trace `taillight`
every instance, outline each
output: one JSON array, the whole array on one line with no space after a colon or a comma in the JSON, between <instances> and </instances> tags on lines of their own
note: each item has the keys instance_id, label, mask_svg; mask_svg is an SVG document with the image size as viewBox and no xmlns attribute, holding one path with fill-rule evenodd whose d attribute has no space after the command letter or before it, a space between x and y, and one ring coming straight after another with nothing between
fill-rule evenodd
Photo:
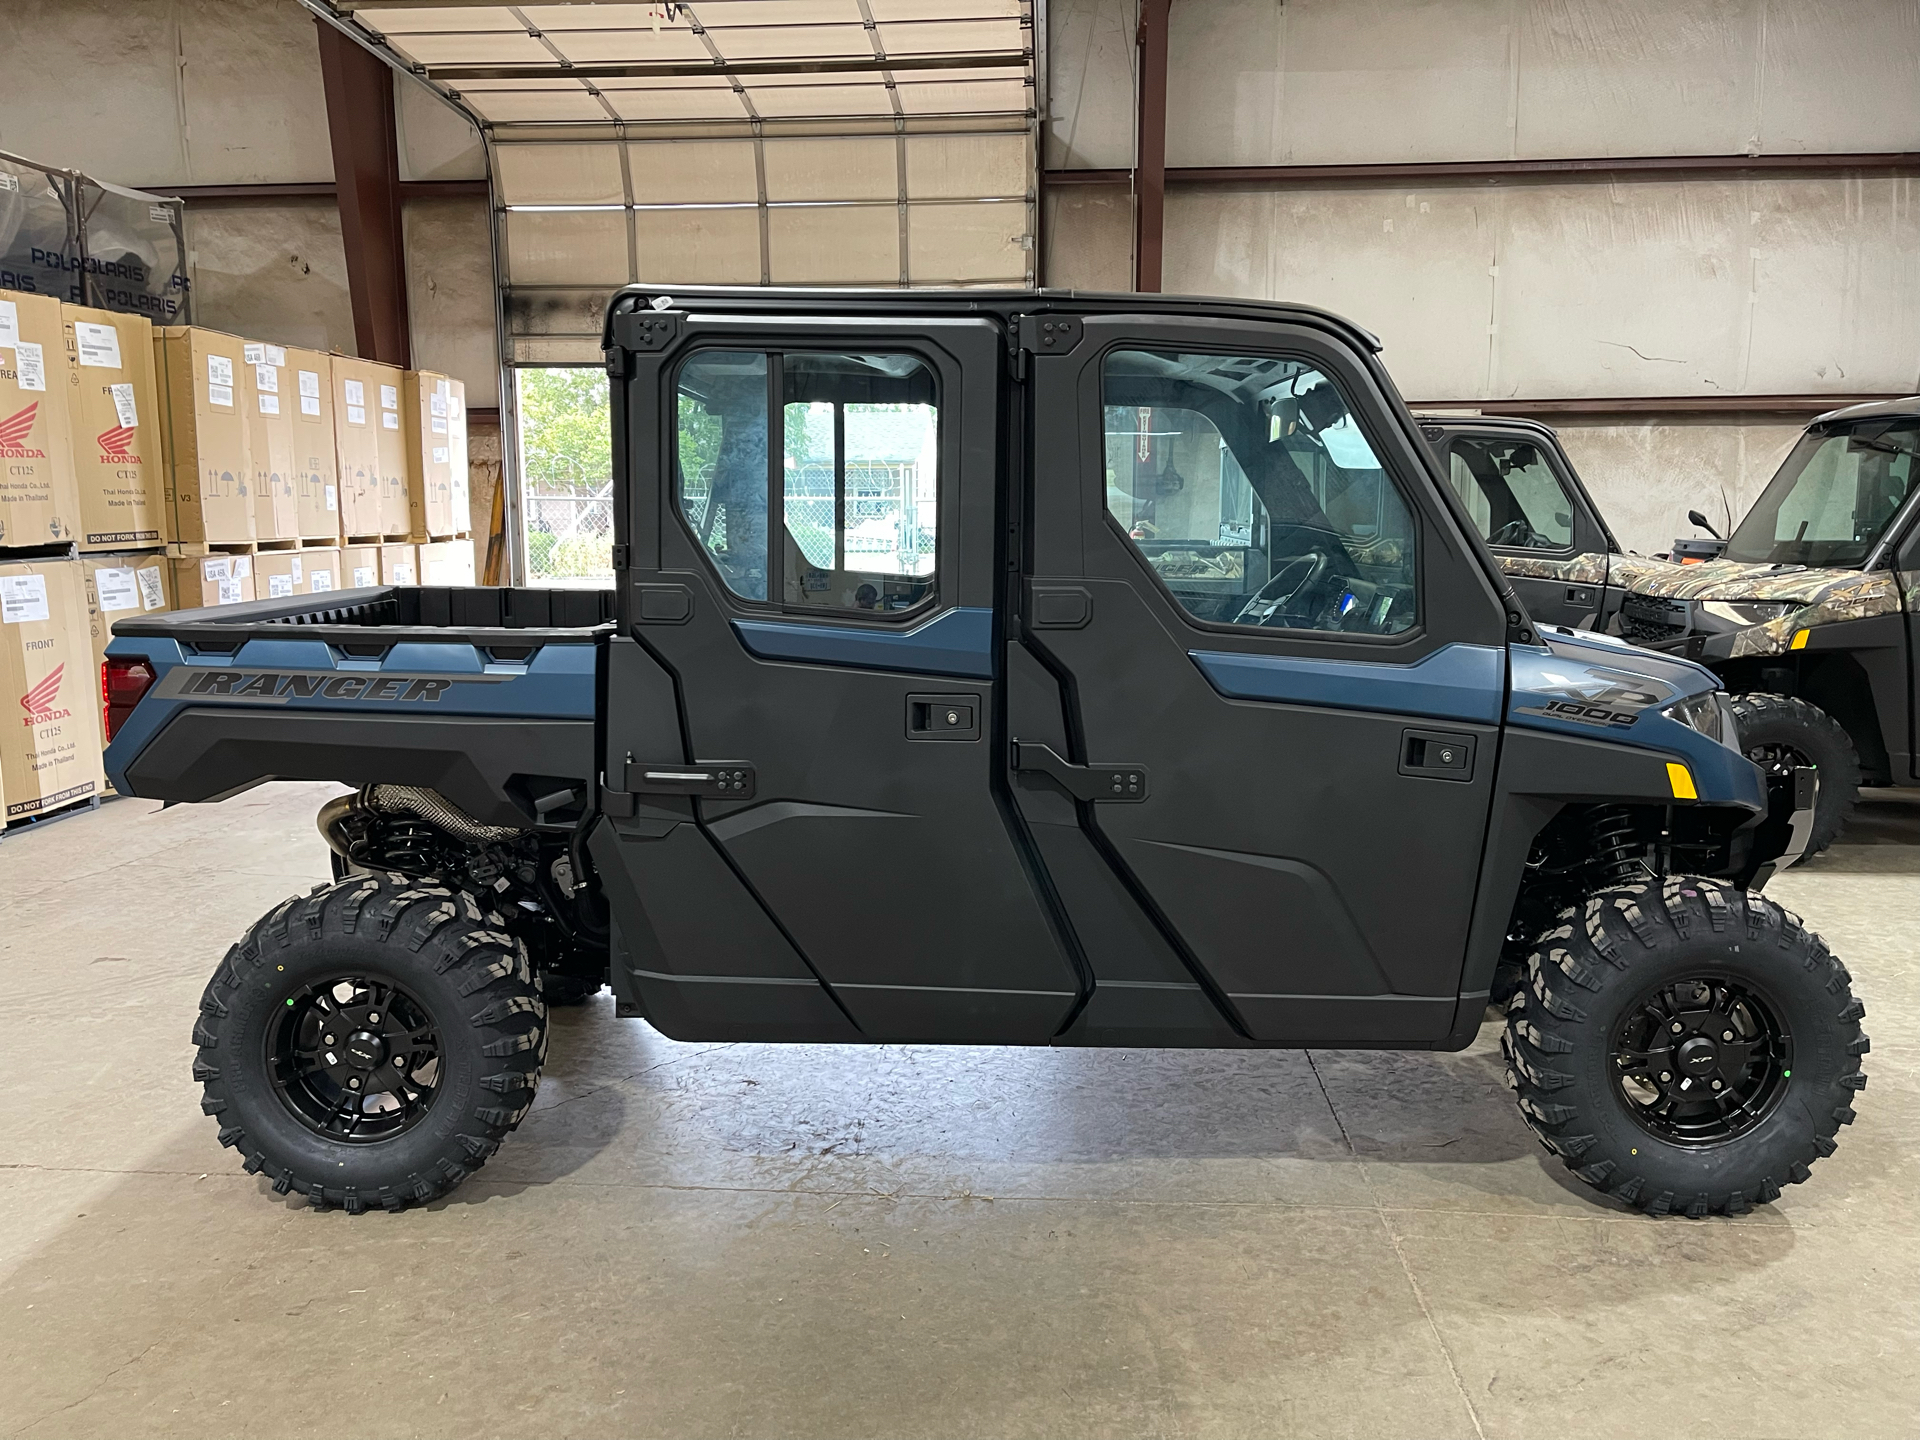
<instances>
[{"instance_id":1,"label":"taillight","mask_svg":"<svg viewBox=\"0 0 1920 1440\"><path fill-rule=\"evenodd\" d=\"M103 715L106 740L110 742L155 681L155 673L146 658L108 656L102 664Z\"/></svg>"}]
</instances>

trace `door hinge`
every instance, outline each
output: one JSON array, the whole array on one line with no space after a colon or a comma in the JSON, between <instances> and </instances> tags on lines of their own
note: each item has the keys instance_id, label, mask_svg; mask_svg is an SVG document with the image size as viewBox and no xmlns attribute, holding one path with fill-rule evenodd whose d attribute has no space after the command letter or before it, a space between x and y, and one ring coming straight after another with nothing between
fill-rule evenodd
<instances>
[{"instance_id":1,"label":"door hinge","mask_svg":"<svg viewBox=\"0 0 1920 1440\"><path fill-rule=\"evenodd\" d=\"M1076 348L1083 336L1083 324L1079 317L1049 314L1021 316L1018 322L1018 343L1020 351L1043 355L1064 355Z\"/></svg>"},{"instance_id":2,"label":"door hinge","mask_svg":"<svg viewBox=\"0 0 1920 1440\"><path fill-rule=\"evenodd\" d=\"M616 570L623 570L628 568L630 551L628 546L624 544L614 544L611 550L611 565Z\"/></svg>"},{"instance_id":3,"label":"door hinge","mask_svg":"<svg viewBox=\"0 0 1920 1440\"><path fill-rule=\"evenodd\" d=\"M756 770L752 763L743 761L667 762L648 763L628 759L624 768L625 789L631 794L688 795L717 799L747 800L755 796Z\"/></svg>"},{"instance_id":4,"label":"door hinge","mask_svg":"<svg viewBox=\"0 0 1920 1440\"><path fill-rule=\"evenodd\" d=\"M1016 772L1044 774L1077 800L1089 802L1136 802L1148 799L1148 770L1145 766L1124 764L1098 765L1078 765L1067 761L1046 745L1016 740L1012 741L1012 767Z\"/></svg>"}]
</instances>

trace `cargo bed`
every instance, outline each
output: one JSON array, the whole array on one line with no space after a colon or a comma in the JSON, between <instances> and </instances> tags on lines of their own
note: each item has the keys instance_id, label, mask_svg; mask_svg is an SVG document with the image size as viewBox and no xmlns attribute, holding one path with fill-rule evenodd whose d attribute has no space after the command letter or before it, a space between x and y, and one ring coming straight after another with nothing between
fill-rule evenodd
<instances>
[{"instance_id":1,"label":"cargo bed","mask_svg":"<svg viewBox=\"0 0 1920 1440\"><path fill-rule=\"evenodd\" d=\"M143 700L117 729L106 756L108 774L121 791L169 801L213 801L273 779L330 779L352 784L386 783L434 788L485 824L564 823L584 810L596 774L595 707L599 644L611 633L612 590L378 586L117 621L108 657L146 660L154 675Z\"/></svg>"}]
</instances>

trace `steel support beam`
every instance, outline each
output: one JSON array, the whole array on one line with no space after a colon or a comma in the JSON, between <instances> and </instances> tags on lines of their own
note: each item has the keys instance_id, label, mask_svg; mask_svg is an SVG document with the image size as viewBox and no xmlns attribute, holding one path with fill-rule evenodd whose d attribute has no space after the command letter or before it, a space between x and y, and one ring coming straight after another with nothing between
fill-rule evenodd
<instances>
[{"instance_id":1,"label":"steel support beam","mask_svg":"<svg viewBox=\"0 0 1920 1440\"><path fill-rule=\"evenodd\" d=\"M389 67L325 22L316 20L335 176L335 193L339 211L359 358L404 366L411 362L393 84Z\"/></svg>"},{"instance_id":2,"label":"steel support beam","mask_svg":"<svg viewBox=\"0 0 1920 1440\"><path fill-rule=\"evenodd\" d=\"M1166 168L1165 181L1171 186L1296 185L1351 182L1414 182L1531 179L1680 179L1748 173L1809 173L1920 174L1920 152L1855 152L1736 156L1671 156L1267 166L1200 166ZM1135 175L1125 169L1052 169L1043 173L1047 185L1126 185Z\"/></svg>"},{"instance_id":3,"label":"steel support beam","mask_svg":"<svg viewBox=\"0 0 1920 1440\"><path fill-rule=\"evenodd\" d=\"M1137 40L1137 107L1134 188L1134 290L1158 293L1162 288L1163 269L1168 48L1168 21L1170 0L1141 0Z\"/></svg>"}]
</instances>

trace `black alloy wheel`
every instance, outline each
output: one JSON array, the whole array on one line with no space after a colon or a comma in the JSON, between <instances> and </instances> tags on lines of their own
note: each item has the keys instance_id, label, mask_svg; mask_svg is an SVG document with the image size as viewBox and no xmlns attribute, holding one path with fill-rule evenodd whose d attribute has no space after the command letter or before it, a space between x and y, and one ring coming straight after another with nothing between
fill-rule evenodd
<instances>
[{"instance_id":1,"label":"black alloy wheel","mask_svg":"<svg viewBox=\"0 0 1920 1440\"><path fill-rule=\"evenodd\" d=\"M1615 1031L1611 1056L1619 1094L1634 1120L1651 1135L1677 1145L1702 1148L1736 1138L1764 1120L1783 1099L1793 1070L1792 1037L1775 1018L1775 1011L1755 989L1722 976L1693 977L1662 984L1641 997L1622 1017Z\"/></svg>"},{"instance_id":2,"label":"black alloy wheel","mask_svg":"<svg viewBox=\"0 0 1920 1440\"><path fill-rule=\"evenodd\" d=\"M307 984L286 998L278 1023L269 1032L267 1062L275 1092L292 1115L320 1136L352 1144L376 1143L404 1133L425 1118L437 1094L443 1066L437 1025L420 1001L390 979L365 975L342 975Z\"/></svg>"}]
</instances>

